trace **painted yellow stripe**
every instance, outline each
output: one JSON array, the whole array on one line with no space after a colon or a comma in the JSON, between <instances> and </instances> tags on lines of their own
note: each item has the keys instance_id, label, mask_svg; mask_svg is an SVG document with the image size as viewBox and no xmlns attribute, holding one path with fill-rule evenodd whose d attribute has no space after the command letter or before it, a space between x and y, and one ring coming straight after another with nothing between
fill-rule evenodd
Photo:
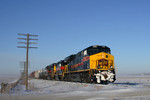
<instances>
[{"instance_id":1,"label":"painted yellow stripe","mask_svg":"<svg viewBox=\"0 0 150 100\"><path fill-rule=\"evenodd\" d=\"M65 72L68 73L73 73L80 72L89 71L91 69L87 69L85 70L81 70L75 71Z\"/></svg>"}]
</instances>

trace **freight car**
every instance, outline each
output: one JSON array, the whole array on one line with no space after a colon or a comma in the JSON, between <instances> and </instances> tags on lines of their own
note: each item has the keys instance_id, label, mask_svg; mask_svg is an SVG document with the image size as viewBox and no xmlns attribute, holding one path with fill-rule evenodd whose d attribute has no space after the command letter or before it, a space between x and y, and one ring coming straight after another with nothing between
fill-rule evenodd
<instances>
[{"instance_id":1,"label":"freight car","mask_svg":"<svg viewBox=\"0 0 150 100\"><path fill-rule=\"evenodd\" d=\"M114 62L114 57L115 56L111 55L111 51L109 47L105 46L93 45L81 51L76 54L71 55L65 58L65 59L53 64L46 66L47 74L47 79L54 80L71 81L76 81L89 83L107 83L114 82L116 79L115 69Z\"/></svg>"}]
</instances>

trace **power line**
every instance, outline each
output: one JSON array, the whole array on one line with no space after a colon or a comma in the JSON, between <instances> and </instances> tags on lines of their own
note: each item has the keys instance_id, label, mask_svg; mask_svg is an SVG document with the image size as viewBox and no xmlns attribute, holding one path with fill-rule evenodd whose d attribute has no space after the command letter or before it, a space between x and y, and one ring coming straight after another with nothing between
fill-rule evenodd
<instances>
[{"instance_id":1,"label":"power line","mask_svg":"<svg viewBox=\"0 0 150 100\"><path fill-rule=\"evenodd\" d=\"M26 48L26 62L25 66L26 64L25 76L25 80L26 90L28 90L28 52L29 48L33 48L35 49L38 47L29 47L30 44L39 44L34 42L28 42L31 40L39 40L37 39L29 38L30 36L33 37L38 37L38 35L34 35L30 34L29 33L25 34L18 33L19 37L20 35L25 36L27 37L25 38L17 38L20 40L26 40L26 42L17 42L20 44L24 44L27 46L16 46L19 48Z\"/></svg>"}]
</instances>

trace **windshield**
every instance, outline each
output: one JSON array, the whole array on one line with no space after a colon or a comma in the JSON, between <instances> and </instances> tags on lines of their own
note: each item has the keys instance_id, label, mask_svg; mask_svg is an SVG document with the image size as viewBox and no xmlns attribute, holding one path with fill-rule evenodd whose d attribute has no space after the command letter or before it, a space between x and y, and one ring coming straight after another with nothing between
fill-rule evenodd
<instances>
[{"instance_id":1,"label":"windshield","mask_svg":"<svg viewBox=\"0 0 150 100\"><path fill-rule=\"evenodd\" d=\"M96 47L90 47L87 49L88 55L92 55L97 53L104 52L110 54L110 49L108 47L104 46L98 46Z\"/></svg>"}]
</instances>

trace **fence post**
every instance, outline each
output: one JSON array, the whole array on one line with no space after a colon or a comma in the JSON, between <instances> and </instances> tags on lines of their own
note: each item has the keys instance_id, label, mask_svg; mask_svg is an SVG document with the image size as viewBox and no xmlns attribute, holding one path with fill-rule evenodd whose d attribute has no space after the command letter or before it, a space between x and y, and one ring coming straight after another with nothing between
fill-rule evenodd
<instances>
[{"instance_id":1,"label":"fence post","mask_svg":"<svg viewBox=\"0 0 150 100\"><path fill-rule=\"evenodd\" d=\"M5 93L5 87L4 83L1 83L1 94L4 93Z\"/></svg>"}]
</instances>

